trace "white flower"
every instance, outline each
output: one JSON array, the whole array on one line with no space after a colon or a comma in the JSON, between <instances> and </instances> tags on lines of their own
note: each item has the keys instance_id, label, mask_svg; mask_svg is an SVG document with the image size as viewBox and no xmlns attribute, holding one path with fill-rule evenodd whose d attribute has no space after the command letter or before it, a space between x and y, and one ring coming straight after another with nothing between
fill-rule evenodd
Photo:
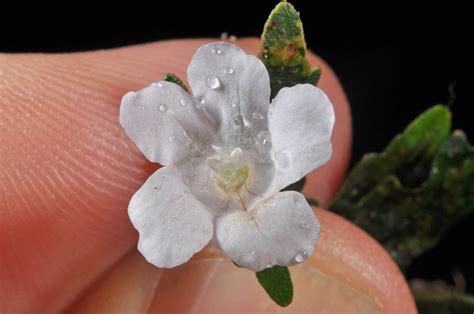
<instances>
[{"instance_id":1,"label":"white flower","mask_svg":"<svg viewBox=\"0 0 474 314\"><path fill-rule=\"evenodd\" d=\"M258 271L274 265L290 265L302 262L311 255L319 234L319 223L302 194L293 191L278 192L283 188L299 180L312 170L326 162L331 157L332 149L330 138L334 122L333 107L324 92L308 83L281 89L270 105L270 91L269 76L265 67L259 59L246 53L236 46L224 43L214 43L203 46L197 50L188 68L188 78L194 97L175 84L164 81L157 82L137 92L129 92L123 98L120 111L120 121L127 134L148 159L164 166L153 174L131 199L128 210L131 221L140 234L138 249L149 262L159 267L173 267L186 262L214 237L215 243L239 266Z\"/></svg>"}]
</instances>

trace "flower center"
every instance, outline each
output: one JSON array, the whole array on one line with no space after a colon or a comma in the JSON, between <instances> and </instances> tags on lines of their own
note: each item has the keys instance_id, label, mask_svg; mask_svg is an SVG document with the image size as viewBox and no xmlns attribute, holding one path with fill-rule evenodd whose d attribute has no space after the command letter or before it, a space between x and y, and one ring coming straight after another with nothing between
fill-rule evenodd
<instances>
[{"instance_id":1,"label":"flower center","mask_svg":"<svg viewBox=\"0 0 474 314\"><path fill-rule=\"evenodd\" d=\"M207 159L207 163L213 172L213 175L217 189L229 196L229 198L241 206L245 209L247 206L247 187L253 179L253 171L244 155L243 151L239 148L235 148L230 152L221 148L215 147L216 153L215 155Z\"/></svg>"}]
</instances>

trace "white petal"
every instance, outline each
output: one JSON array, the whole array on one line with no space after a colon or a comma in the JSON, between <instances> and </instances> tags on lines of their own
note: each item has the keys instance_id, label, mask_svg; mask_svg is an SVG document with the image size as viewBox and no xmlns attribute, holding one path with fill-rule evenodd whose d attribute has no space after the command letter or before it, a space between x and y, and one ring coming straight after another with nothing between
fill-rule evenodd
<instances>
[{"instance_id":1,"label":"white petal","mask_svg":"<svg viewBox=\"0 0 474 314\"><path fill-rule=\"evenodd\" d=\"M132 223L139 233L138 249L147 260L158 267L174 267L184 263L190 259L192 255L201 250L209 241L213 234L213 217L201 203L190 193L182 182L176 169L172 166L166 166L156 171L135 194L130 201L128 212Z\"/></svg>"},{"instance_id":2,"label":"white petal","mask_svg":"<svg viewBox=\"0 0 474 314\"><path fill-rule=\"evenodd\" d=\"M150 161L166 165L179 160L186 156L192 150L191 146L194 141L194 148L208 146L215 132L215 123L211 121L199 107L197 101L176 84L164 81L160 81L137 92L129 92L123 97L120 112L120 122L128 135Z\"/></svg>"},{"instance_id":3,"label":"white petal","mask_svg":"<svg viewBox=\"0 0 474 314\"><path fill-rule=\"evenodd\" d=\"M248 137L250 133L254 135L267 128L267 118L270 93L270 88L268 72L263 64L257 57L247 54L237 46L225 43L212 43L199 48L193 57L188 69L188 79L194 95L205 102L203 105L208 112L221 126L221 140L227 142L243 137ZM230 134L232 130L238 129L245 126L247 130L236 134Z\"/></svg>"},{"instance_id":4,"label":"white petal","mask_svg":"<svg viewBox=\"0 0 474 314\"><path fill-rule=\"evenodd\" d=\"M309 84L303 84L281 89L270 106L269 115L269 130L271 134L276 172L275 180L277 190L299 180L312 170L324 164L330 159L332 152L331 135L335 119L334 110L330 101L323 91Z\"/></svg>"},{"instance_id":5,"label":"white petal","mask_svg":"<svg viewBox=\"0 0 474 314\"><path fill-rule=\"evenodd\" d=\"M319 234L319 223L303 195L297 192L291 191L278 193L249 212L240 212L227 215L220 218L216 221L216 237L219 247L238 265L255 271L259 271L274 265L286 266L302 262L311 255Z\"/></svg>"},{"instance_id":6,"label":"white petal","mask_svg":"<svg viewBox=\"0 0 474 314\"><path fill-rule=\"evenodd\" d=\"M183 183L187 186L189 191L203 204L214 213L220 213L228 208L228 197L216 189L212 176L212 172L206 161L207 155L202 156L197 158L186 160L176 165L176 167L183 179Z\"/></svg>"}]
</instances>

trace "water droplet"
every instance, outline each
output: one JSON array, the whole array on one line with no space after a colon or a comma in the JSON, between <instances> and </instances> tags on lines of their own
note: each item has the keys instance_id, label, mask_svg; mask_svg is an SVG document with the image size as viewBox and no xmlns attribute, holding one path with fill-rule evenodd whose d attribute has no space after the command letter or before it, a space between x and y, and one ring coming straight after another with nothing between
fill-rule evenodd
<instances>
[{"instance_id":1,"label":"water droplet","mask_svg":"<svg viewBox=\"0 0 474 314\"><path fill-rule=\"evenodd\" d=\"M307 257L307 252L305 251L301 252L300 252L295 255L293 259L294 259L294 262L299 263L303 262Z\"/></svg>"},{"instance_id":2,"label":"water droplet","mask_svg":"<svg viewBox=\"0 0 474 314\"><path fill-rule=\"evenodd\" d=\"M162 86L163 88L163 84L160 82L153 82L151 85L155 87L161 88Z\"/></svg>"},{"instance_id":3,"label":"water droplet","mask_svg":"<svg viewBox=\"0 0 474 314\"><path fill-rule=\"evenodd\" d=\"M237 104L237 99L235 97L231 97L233 98L230 98L228 102L232 108L236 108L238 103Z\"/></svg>"},{"instance_id":4,"label":"water droplet","mask_svg":"<svg viewBox=\"0 0 474 314\"><path fill-rule=\"evenodd\" d=\"M256 143L255 141L255 146L260 154L264 155L268 153L270 150L272 146L271 141L271 137L270 132L266 131L261 131L257 136Z\"/></svg>"},{"instance_id":5,"label":"water droplet","mask_svg":"<svg viewBox=\"0 0 474 314\"><path fill-rule=\"evenodd\" d=\"M187 106L188 102L188 100L187 100L183 98L183 99L180 100L180 105L184 107Z\"/></svg>"},{"instance_id":6,"label":"water droplet","mask_svg":"<svg viewBox=\"0 0 474 314\"><path fill-rule=\"evenodd\" d=\"M174 135L171 135L168 140L170 143L174 142L176 138Z\"/></svg>"},{"instance_id":7,"label":"water droplet","mask_svg":"<svg viewBox=\"0 0 474 314\"><path fill-rule=\"evenodd\" d=\"M229 36L230 35L226 32L222 32L224 33L221 33L220 38L222 40L227 40Z\"/></svg>"},{"instance_id":8,"label":"water droplet","mask_svg":"<svg viewBox=\"0 0 474 314\"><path fill-rule=\"evenodd\" d=\"M230 75L234 74L235 71L233 67L228 67L224 69L224 73Z\"/></svg>"},{"instance_id":9,"label":"water droplet","mask_svg":"<svg viewBox=\"0 0 474 314\"><path fill-rule=\"evenodd\" d=\"M196 98L198 102L198 103L195 104L196 109L200 109L202 107L198 104L204 105L205 104L205 100L203 96L197 96Z\"/></svg>"},{"instance_id":10,"label":"water droplet","mask_svg":"<svg viewBox=\"0 0 474 314\"><path fill-rule=\"evenodd\" d=\"M253 114L252 112L252 118L255 120L262 120L264 119L264 115L262 113L258 112L254 112Z\"/></svg>"},{"instance_id":11,"label":"water droplet","mask_svg":"<svg viewBox=\"0 0 474 314\"><path fill-rule=\"evenodd\" d=\"M255 255L255 251L252 250L251 253L251 255Z\"/></svg>"},{"instance_id":12,"label":"water droplet","mask_svg":"<svg viewBox=\"0 0 474 314\"><path fill-rule=\"evenodd\" d=\"M216 54L221 54L222 52L219 48L215 47L211 50L211 53Z\"/></svg>"},{"instance_id":13,"label":"water droplet","mask_svg":"<svg viewBox=\"0 0 474 314\"><path fill-rule=\"evenodd\" d=\"M168 106L165 104L163 104L159 106L159 111L164 112L166 112L168 110Z\"/></svg>"},{"instance_id":14,"label":"water droplet","mask_svg":"<svg viewBox=\"0 0 474 314\"><path fill-rule=\"evenodd\" d=\"M233 117L233 120L236 126L240 126L239 127L243 125L243 120L241 115L237 115Z\"/></svg>"},{"instance_id":15,"label":"water droplet","mask_svg":"<svg viewBox=\"0 0 474 314\"><path fill-rule=\"evenodd\" d=\"M221 84L220 79L215 76L208 76L206 79L206 85L210 88L214 90L220 88Z\"/></svg>"}]
</instances>

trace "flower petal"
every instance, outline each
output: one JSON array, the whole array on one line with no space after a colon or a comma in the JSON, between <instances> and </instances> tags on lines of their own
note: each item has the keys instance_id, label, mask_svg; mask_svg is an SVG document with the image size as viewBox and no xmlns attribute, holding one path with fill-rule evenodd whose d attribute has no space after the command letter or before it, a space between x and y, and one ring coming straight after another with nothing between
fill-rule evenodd
<instances>
[{"instance_id":1,"label":"flower petal","mask_svg":"<svg viewBox=\"0 0 474 314\"><path fill-rule=\"evenodd\" d=\"M199 48L195 54L188 68L188 79L194 95L199 99L203 100L205 109L221 126L221 140L229 144L229 138L236 141L242 137L256 136L260 131L267 129L267 118L270 93L269 75L264 65L257 57L247 54L237 46L225 43L212 43ZM238 130L244 126L248 132L232 134L231 130Z\"/></svg>"},{"instance_id":2,"label":"flower petal","mask_svg":"<svg viewBox=\"0 0 474 314\"><path fill-rule=\"evenodd\" d=\"M120 112L120 122L128 135L150 161L166 165L179 160L186 156L191 150L208 146L215 133L215 123L200 109L197 101L189 94L176 84L164 81L159 81L137 92L129 92L123 97Z\"/></svg>"},{"instance_id":3,"label":"flower petal","mask_svg":"<svg viewBox=\"0 0 474 314\"><path fill-rule=\"evenodd\" d=\"M273 197L263 202L257 207L249 212L237 212L218 218L216 222L216 237L219 247L238 265L258 272L274 265L286 266L302 262L311 255L319 234L319 222L302 194L294 191L278 193Z\"/></svg>"},{"instance_id":4,"label":"flower petal","mask_svg":"<svg viewBox=\"0 0 474 314\"><path fill-rule=\"evenodd\" d=\"M209 242L213 234L213 218L209 211L190 193L182 182L176 169L172 166L166 166L156 171L135 194L130 201L128 212L132 223L139 233L138 249L148 261L158 267L170 268L184 263L190 259L192 255L199 251Z\"/></svg>"},{"instance_id":5,"label":"flower petal","mask_svg":"<svg viewBox=\"0 0 474 314\"><path fill-rule=\"evenodd\" d=\"M281 89L270 106L269 115L269 130L271 134L276 172L275 181L277 191L299 180L311 171L327 162L330 158L332 153L331 135L335 119L334 110L330 101L323 91L309 84L303 84Z\"/></svg>"}]
</instances>

